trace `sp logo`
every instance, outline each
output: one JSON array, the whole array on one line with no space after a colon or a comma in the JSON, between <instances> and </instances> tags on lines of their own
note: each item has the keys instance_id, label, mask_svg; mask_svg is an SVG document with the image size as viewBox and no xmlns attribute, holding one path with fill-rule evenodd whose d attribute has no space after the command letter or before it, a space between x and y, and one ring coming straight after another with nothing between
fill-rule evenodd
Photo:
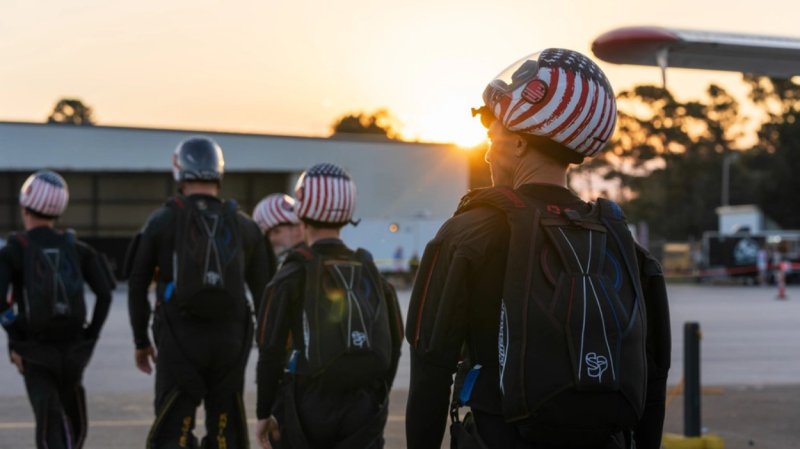
<instances>
[{"instance_id":1,"label":"sp logo","mask_svg":"<svg viewBox=\"0 0 800 449\"><path fill-rule=\"evenodd\" d=\"M608 359L604 355L600 355L596 353L592 352L586 354L585 359L586 364L587 368L587 372L590 377L598 379L598 381L602 381L602 377L603 373L607 370L608 366Z\"/></svg>"},{"instance_id":2,"label":"sp logo","mask_svg":"<svg viewBox=\"0 0 800 449\"><path fill-rule=\"evenodd\" d=\"M363 347L367 341L367 337L365 333L357 331L353 331L351 334L351 340L353 345L359 348Z\"/></svg>"},{"instance_id":3,"label":"sp logo","mask_svg":"<svg viewBox=\"0 0 800 449\"><path fill-rule=\"evenodd\" d=\"M219 273L213 272L214 271L210 271L206 273L206 284L216 286L220 284L222 279Z\"/></svg>"}]
</instances>

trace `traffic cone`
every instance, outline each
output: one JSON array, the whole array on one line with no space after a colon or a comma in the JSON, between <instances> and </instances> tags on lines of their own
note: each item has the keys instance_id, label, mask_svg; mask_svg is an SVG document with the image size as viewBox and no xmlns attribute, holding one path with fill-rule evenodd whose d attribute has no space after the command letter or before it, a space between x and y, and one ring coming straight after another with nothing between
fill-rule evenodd
<instances>
[{"instance_id":1,"label":"traffic cone","mask_svg":"<svg viewBox=\"0 0 800 449\"><path fill-rule=\"evenodd\" d=\"M777 299L782 300L787 300L786 291L786 281L785 283L786 276L785 274L787 270L787 262L784 261L779 264L778 283L778 292Z\"/></svg>"}]
</instances>

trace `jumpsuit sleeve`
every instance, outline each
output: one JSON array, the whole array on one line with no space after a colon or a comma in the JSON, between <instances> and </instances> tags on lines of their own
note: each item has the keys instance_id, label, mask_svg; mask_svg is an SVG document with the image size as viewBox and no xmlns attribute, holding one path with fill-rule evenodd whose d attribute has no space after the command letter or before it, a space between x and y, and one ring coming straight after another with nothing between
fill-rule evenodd
<instances>
[{"instance_id":1,"label":"jumpsuit sleeve","mask_svg":"<svg viewBox=\"0 0 800 449\"><path fill-rule=\"evenodd\" d=\"M445 431L449 406L452 377L456 370L466 332L466 301L469 296L468 279L469 262L465 257L453 254L445 244L435 239L426 248L412 295L407 317L406 337L411 347L411 368L409 393L406 411L406 430L407 444L409 449L439 448Z\"/></svg>"},{"instance_id":2,"label":"jumpsuit sleeve","mask_svg":"<svg viewBox=\"0 0 800 449\"><path fill-rule=\"evenodd\" d=\"M259 355L257 365L257 419L267 419L272 413L272 407L275 401L285 365L287 346L293 315L292 310L292 304L300 294L300 287L296 279L303 272L294 264L288 264L283 266L274 279L265 289L258 314L256 339L259 347Z\"/></svg>"},{"instance_id":3,"label":"jumpsuit sleeve","mask_svg":"<svg viewBox=\"0 0 800 449\"><path fill-rule=\"evenodd\" d=\"M78 243L79 250L82 255L81 262L82 273L85 281L92 290L95 295L96 299L91 321L84 331L85 337L91 339L97 339L104 323L108 315L112 298L112 285L110 285L111 274L107 272L107 267L95 250L83 243Z\"/></svg>"},{"instance_id":4,"label":"jumpsuit sleeve","mask_svg":"<svg viewBox=\"0 0 800 449\"><path fill-rule=\"evenodd\" d=\"M660 266L656 260L640 248L640 272L642 279L642 288L646 306L647 320L647 326L646 347L648 380L644 413L634 433L637 448L648 449L660 449L665 413L666 387L671 360L671 332L669 311L665 280Z\"/></svg>"},{"instance_id":5,"label":"jumpsuit sleeve","mask_svg":"<svg viewBox=\"0 0 800 449\"><path fill-rule=\"evenodd\" d=\"M132 249L133 255L129 279L128 305L130 322L132 329L136 349L143 349L151 346L148 330L152 310L148 295L148 291L158 262L159 240L159 233L166 220L166 209L161 209L154 213L145 225L139 236L133 242L138 242L136 248Z\"/></svg>"},{"instance_id":6,"label":"jumpsuit sleeve","mask_svg":"<svg viewBox=\"0 0 800 449\"><path fill-rule=\"evenodd\" d=\"M386 381L387 385L390 389L395 379L402 348L404 332L403 325L402 316L399 303L396 292L393 286L385 280L382 279L390 322L390 328L392 340L392 355L391 364Z\"/></svg>"},{"instance_id":7,"label":"jumpsuit sleeve","mask_svg":"<svg viewBox=\"0 0 800 449\"><path fill-rule=\"evenodd\" d=\"M260 306L260 301L263 295L265 287L272 277L275 268L269 257L264 239L257 225L249 219L246 219L243 227L245 235L244 241L249 252L246 266L245 279L253 299L254 310L258 311Z\"/></svg>"},{"instance_id":8,"label":"jumpsuit sleeve","mask_svg":"<svg viewBox=\"0 0 800 449\"><path fill-rule=\"evenodd\" d=\"M23 337L18 327L18 323L13 308L12 300L14 286L15 272L15 265L12 253L14 247L10 239L5 247L0 249L0 321L7 333L9 346L10 348L15 341L20 341Z\"/></svg>"}]
</instances>

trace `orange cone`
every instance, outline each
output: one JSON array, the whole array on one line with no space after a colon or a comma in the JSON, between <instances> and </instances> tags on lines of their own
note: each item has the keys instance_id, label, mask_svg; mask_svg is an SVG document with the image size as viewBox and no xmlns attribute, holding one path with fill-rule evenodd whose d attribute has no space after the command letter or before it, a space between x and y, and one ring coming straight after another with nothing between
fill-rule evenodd
<instances>
[{"instance_id":1,"label":"orange cone","mask_svg":"<svg viewBox=\"0 0 800 449\"><path fill-rule=\"evenodd\" d=\"M778 294L777 299L782 300L787 300L786 291L786 281L785 283L787 267L788 263L784 261L779 263L778 284Z\"/></svg>"}]
</instances>

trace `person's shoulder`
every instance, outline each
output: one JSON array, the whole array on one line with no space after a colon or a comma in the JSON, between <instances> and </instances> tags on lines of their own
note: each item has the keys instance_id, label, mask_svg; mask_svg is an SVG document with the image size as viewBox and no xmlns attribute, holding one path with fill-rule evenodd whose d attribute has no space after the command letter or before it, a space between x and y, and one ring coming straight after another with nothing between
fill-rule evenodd
<instances>
[{"instance_id":1,"label":"person's shoulder","mask_svg":"<svg viewBox=\"0 0 800 449\"><path fill-rule=\"evenodd\" d=\"M269 288L278 288L285 285L294 284L300 284L304 282L305 278L305 268L310 259L301 252L294 250L289 254L268 285Z\"/></svg>"},{"instance_id":2,"label":"person's shoulder","mask_svg":"<svg viewBox=\"0 0 800 449\"><path fill-rule=\"evenodd\" d=\"M448 240L461 240L475 238L485 237L497 234L507 228L507 221L505 212L497 208L487 205L479 205L460 212L447 220L442 226L438 235L443 239Z\"/></svg>"},{"instance_id":3,"label":"person's shoulder","mask_svg":"<svg viewBox=\"0 0 800 449\"><path fill-rule=\"evenodd\" d=\"M4 241L2 245L0 245L0 256L8 256L19 253L21 251L20 244L18 240L18 233L11 233L3 238Z\"/></svg>"},{"instance_id":4,"label":"person's shoulder","mask_svg":"<svg viewBox=\"0 0 800 449\"><path fill-rule=\"evenodd\" d=\"M247 213L240 209L237 209L236 213L236 217L240 224L244 227L249 230L256 230L260 235L260 231L255 221Z\"/></svg>"},{"instance_id":5,"label":"person's shoulder","mask_svg":"<svg viewBox=\"0 0 800 449\"><path fill-rule=\"evenodd\" d=\"M81 255L94 257L97 253L96 249L86 242L77 238L73 235L71 238L74 242L76 248Z\"/></svg>"},{"instance_id":6,"label":"person's shoulder","mask_svg":"<svg viewBox=\"0 0 800 449\"><path fill-rule=\"evenodd\" d=\"M149 235L154 235L163 231L169 227L174 220L175 214L175 207L168 203L154 210L147 219L142 229L142 232Z\"/></svg>"}]
</instances>

